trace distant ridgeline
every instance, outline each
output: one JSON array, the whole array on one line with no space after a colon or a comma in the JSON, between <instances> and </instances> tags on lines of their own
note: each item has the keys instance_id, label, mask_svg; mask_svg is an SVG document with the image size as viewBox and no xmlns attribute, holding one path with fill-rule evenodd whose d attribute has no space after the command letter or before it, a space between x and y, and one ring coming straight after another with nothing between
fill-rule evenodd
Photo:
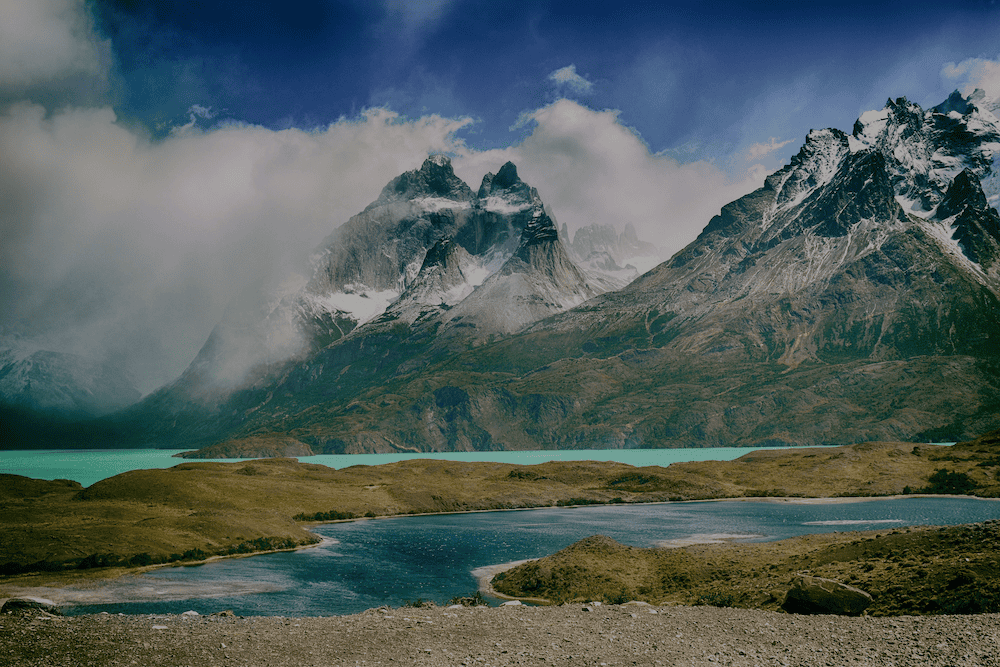
<instances>
[{"instance_id":1,"label":"distant ridgeline","mask_svg":"<svg viewBox=\"0 0 1000 667\"><path fill-rule=\"evenodd\" d=\"M768 177L763 187L723 207L689 246L637 279L629 259L656 251L633 233L593 228L578 231L569 250L536 190L521 181L512 163L485 177L477 192L456 177L448 159L439 155L388 183L377 200L334 231L316 252L312 280L299 290L227 315L181 378L105 421L122 446L210 446L205 455L699 446L845 444L870 440L963 441L1000 424L1000 122L977 99L954 94L942 104L926 110L902 97L860 117L850 135L834 129L812 131L791 163Z\"/></svg>"}]
</instances>

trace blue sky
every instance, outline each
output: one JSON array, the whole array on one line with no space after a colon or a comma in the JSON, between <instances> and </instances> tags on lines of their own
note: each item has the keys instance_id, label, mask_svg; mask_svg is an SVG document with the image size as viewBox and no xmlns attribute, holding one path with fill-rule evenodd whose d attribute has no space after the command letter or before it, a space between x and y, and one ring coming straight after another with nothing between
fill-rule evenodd
<instances>
[{"instance_id":1,"label":"blue sky","mask_svg":"<svg viewBox=\"0 0 1000 667\"><path fill-rule=\"evenodd\" d=\"M461 133L473 148L503 147L517 141L526 128L514 127L521 115L566 96L594 109L618 109L623 124L635 129L655 152L667 150L687 159L707 158L723 164L750 144L791 139L797 143L812 126L836 126L848 129L859 113L900 94L927 105L942 100L956 83L940 75L945 63L998 56L1000 7L993 2L524 2L502 3L480 0L379 1L371 0L310 0L288 3L251 0L234 12L231 3L159 1L97 3L98 31L111 39L116 67L114 105L122 119L134 119L156 131L185 120L192 104L211 109L215 119L234 119L273 128L318 126L381 105L411 118L429 114L472 118L477 122ZM577 75L554 80L552 73L568 68Z\"/></svg>"},{"instance_id":2,"label":"blue sky","mask_svg":"<svg viewBox=\"0 0 1000 667\"><path fill-rule=\"evenodd\" d=\"M373 201L386 181L438 151L451 155L457 173L472 185L510 159L571 232L587 224L635 225L641 237L660 245L667 257L691 241L724 204L758 187L766 174L787 163L811 128L834 127L849 131L858 115L900 95L926 106L978 85L1000 98L1000 6L994 1L922 2L501 2L478 0L334 0L215 2L112 0L5 0L0 8L0 334L16 333L36 346L121 362L146 392L176 377L193 358L224 310L249 285L280 285L302 271L309 253L330 231Z\"/></svg>"}]
</instances>

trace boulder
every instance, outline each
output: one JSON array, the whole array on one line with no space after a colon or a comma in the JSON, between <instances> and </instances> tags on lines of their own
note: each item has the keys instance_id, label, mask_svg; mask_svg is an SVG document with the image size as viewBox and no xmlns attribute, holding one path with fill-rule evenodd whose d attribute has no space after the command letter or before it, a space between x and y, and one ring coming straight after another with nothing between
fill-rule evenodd
<instances>
[{"instance_id":1,"label":"boulder","mask_svg":"<svg viewBox=\"0 0 1000 667\"><path fill-rule=\"evenodd\" d=\"M0 614L27 614L41 612L56 615L62 615L58 608L50 601L31 598L11 598L4 603L0 610Z\"/></svg>"},{"instance_id":2,"label":"boulder","mask_svg":"<svg viewBox=\"0 0 1000 667\"><path fill-rule=\"evenodd\" d=\"M801 614L817 614L860 615L872 602L871 595L859 589L831 579L802 575L796 577L787 593L781 606L787 612Z\"/></svg>"}]
</instances>

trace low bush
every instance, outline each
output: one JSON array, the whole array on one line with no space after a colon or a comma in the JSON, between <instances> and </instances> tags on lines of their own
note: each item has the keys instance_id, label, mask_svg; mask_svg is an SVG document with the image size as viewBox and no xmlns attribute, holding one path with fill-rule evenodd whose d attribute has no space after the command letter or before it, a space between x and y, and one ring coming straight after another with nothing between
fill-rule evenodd
<instances>
[{"instance_id":1,"label":"low bush","mask_svg":"<svg viewBox=\"0 0 1000 667\"><path fill-rule=\"evenodd\" d=\"M735 598L732 594L714 593L702 594L695 602L695 605L719 607L732 607L735 603Z\"/></svg>"},{"instance_id":2,"label":"low bush","mask_svg":"<svg viewBox=\"0 0 1000 667\"><path fill-rule=\"evenodd\" d=\"M604 501L588 498L570 498L568 499L558 500L556 505L560 507L583 505L594 505L605 504Z\"/></svg>"},{"instance_id":3,"label":"low bush","mask_svg":"<svg viewBox=\"0 0 1000 667\"><path fill-rule=\"evenodd\" d=\"M464 606L488 606L488 602L478 589L472 596L456 596L450 599L448 603L452 605L456 604L460 604Z\"/></svg>"},{"instance_id":4,"label":"low bush","mask_svg":"<svg viewBox=\"0 0 1000 667\"><path fill-rule=\"evenodd\" d=\"M932 494L941 494L964 495L972 494L979 485L965 473L951 471L944 469L939 469L928 478L929 484L922 492Z\"/></svg>"},{"instance_id":5,"label":"low bush","mask_svg":"<svg viewBox=\"0 0 1000 667\"><path fill-rule=\"evenodd\" d=\"M292 518L298 521L330 521L356 519L357 515L351 512L344 512L336 510L331 510L326 512L318 512L311 514L301 513L297 514Z\"/></svg>"}]
</instances>

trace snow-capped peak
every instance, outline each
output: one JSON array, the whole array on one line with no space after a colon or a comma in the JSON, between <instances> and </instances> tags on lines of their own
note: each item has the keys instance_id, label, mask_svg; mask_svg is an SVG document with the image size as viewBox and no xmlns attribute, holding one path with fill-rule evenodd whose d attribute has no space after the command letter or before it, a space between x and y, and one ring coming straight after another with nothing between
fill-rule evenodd
<instances>
[{"instance_id":1,"label":"snow-capped peak","mask_svg":"<svg viewBox=\"0 0 1000 667\"><path fill-rule=\"evenodd\" d=\"M895 195L903 208L918 215L926 215L937 205L947 188L958 174L967 168L979 179L995 177L995 154L1000 151L1000 123L991 112L980 107L982 96L974 94L966 97L955 91L941 104L926 110L904 98L888 101L883 109L863 113L856 122L849 140L851 152L877 151L883 154L894 185ZM987 183L986 197L993 197L1000 188Z\"/></svg>"}]
</instances>

